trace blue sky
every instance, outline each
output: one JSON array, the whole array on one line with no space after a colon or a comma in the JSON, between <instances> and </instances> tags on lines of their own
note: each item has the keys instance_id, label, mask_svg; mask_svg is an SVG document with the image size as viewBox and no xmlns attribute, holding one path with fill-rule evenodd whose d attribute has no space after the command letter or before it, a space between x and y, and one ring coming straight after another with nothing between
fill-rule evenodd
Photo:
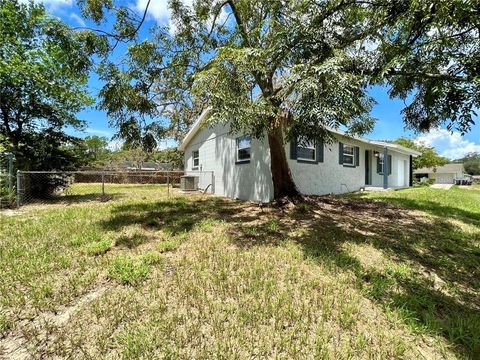
<instances>
[{"instance_id":1,"label":"blue sky","mask_svg":"<svg viewBox=\"0 0 480 360\"><path fill-rule=\"evenodd\" d=\"M424 144L435 147L440 154L451 159L459 158L469 152L475 151L480 152L480 120L473 127L471 132L464 136L456 132L452 133L443 128L433 130L425 134L418 134L405 130L401 115L401 110L404 105L402 101L390 99L385 88L375 87L369 92L377 103L372 111L372 115L378 120L372 133L368 134L366 138L381 140L392 140L402 136L406 136ZM81 18L75 0L43 0L49 12L75 27L93 25ZM88 125L84 133L75 133L80 136L95 135L105 136L111 138L116 131L108 126L108 118L104 112L93 109L88 109L79 113L79 117L87 121ZM140 37L148 37L148 28L156 23L164 25L170 24L170 16L167 4L169 0L152 0L147 20L140 33ZM89 83L90 92L95 95L102 85L96 76L92 76ZM147 0L130 0L131 7L137 9L140 13L145 7ZM165 147L175 145L172 141L165 141L161 146ZM120 46L118 50L119 56L124 49ZM191 4L193 0L184 0L185 3ZM111 143L114 148L115 143Z\"/></svg>"}]
</instances>

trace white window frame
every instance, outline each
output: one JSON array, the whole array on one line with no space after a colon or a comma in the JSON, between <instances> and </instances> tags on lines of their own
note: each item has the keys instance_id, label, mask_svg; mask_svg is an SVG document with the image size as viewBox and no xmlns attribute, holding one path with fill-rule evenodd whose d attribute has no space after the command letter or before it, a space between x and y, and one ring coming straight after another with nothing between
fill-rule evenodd
<instances>
[{"instance_id":1,"label":"white window frame","mask_svg":"<svg viewBox=\"0 0 480 360\"><path fill-rule=\"evenodd\" d=\"M317 160L317 156L316 145L314 141L311 141L305 144L307 146L302 146L299 144L297 144L297 160L312 162L316 162ZM299 153L298 149L300 148L313 150L314 157L313 159L309 158L304 158L298 155Z\"/></svg>"},{"instance_id":2,"label":"white window frame","mask_svg":"<svg viewBox=\"0 0 480 360\"><path fill-rule=\"evenodd\" d=\"M236 163L243 163L250 162L251 158L251 136L247 135L243 135L243 136L238 137L234 140L236 140L235 146L236 152ZM246 159L239 159L239 150L243 150L244 149L250 149L249 153L249 157ZM249 146L247 147L240 148L239 145L242 138L248 138L249 144Z\"/></svg>"},{"instance_id":3,"label":"white window frame","mask_svg":"<svg viewBox=\"0 0 480 360\"><path fill-rule=\"evenodd\" d=\"M198 170L199 168L200 163L199 162L199 150L196 150L192 151L192 170ZM197 160L197 165L195 165L195 160ZM197 157L195 157L195 153L197 153Z\"/></svg>"},{"instance_id":4,"label":"white window frame","mask_svg":"<svg viewBox=\"0 0 480 360\"><path fill-rule=\"evenodd\" d=\"M343 147L342 162L344 166L348 166L355 167L356 162L355 153L355 146L347 144L344 144ZM351 164L345 162L345 157L350 157L352 158L352 162ZM346 153L346 148L351 148L352 150L352 154Z\"/></svg>"}]
</instances>

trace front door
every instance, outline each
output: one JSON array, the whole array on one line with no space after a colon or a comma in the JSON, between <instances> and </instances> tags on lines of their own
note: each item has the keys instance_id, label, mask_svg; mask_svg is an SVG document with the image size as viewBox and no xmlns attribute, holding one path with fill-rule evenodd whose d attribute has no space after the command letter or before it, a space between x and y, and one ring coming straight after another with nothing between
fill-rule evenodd
<instances>
[{"instance_id":1,"label":"front door","mask_svg":"<svg viewBox=\"0 0 480 360\"><path fill-rule=\"evenodd\" d=\"M372 179L371 172L371 151L367 150L365 152L365 185L371 185L371 177Z\"/></svg>"}]
</instances>

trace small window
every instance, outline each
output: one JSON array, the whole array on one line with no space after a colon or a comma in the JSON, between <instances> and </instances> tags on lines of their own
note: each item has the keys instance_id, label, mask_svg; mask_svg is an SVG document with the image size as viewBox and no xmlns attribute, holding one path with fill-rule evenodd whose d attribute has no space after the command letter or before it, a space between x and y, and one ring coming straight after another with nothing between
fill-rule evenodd
<instances>
[{"instance_id":1,"label":"small window","mask_svg":"<svg viewBox=\"0 0 480 360\"><path fill-rule=\"evenodd\" d=\"M354 146L348 145L344 145L343 148L343 164L347 166L355 166L355 150Z\"/></svg>"},{"instance_id":2,"label":"small window","mask_svg":"<svg viewBox=\"0 0 480 360\"><path fill-rule=\"evenodd\" d=\"M197 150L192 152L193 163L192 170L198 170L199 166L199 151Z\"/></svg>"},{"instance_id":3,"label":"small window","mask_svg":"<svg viewBox=\"0 0 480 360\"><path fill-rule=\"evenodd\" d=\"M236 148L237 152L236 161L239 162L247 162L250 160L251 154L251 137L249 136L243 136L236 139Z\"/></svg>"},{"instance_id":4,"label":"small window","mask_svg":"<svg viewBox=\"0 0 480 360\"><path fill-rule=\"evenodd\" d=\"M384 154L382 153L381 152L378 156L377 172L380 174L384 174Z\"/></svg>"},{"instance_id":5,"label":"small window","mask_svg":"<svg viewBox=\"0 0 480 360\"><path fill-rule=\"evenodd\" d=\"M312 162L316 161L316 150L315 143L312 141L297 146L297 159L299 160L312 161Z\"/></svg>"}]
</instances>

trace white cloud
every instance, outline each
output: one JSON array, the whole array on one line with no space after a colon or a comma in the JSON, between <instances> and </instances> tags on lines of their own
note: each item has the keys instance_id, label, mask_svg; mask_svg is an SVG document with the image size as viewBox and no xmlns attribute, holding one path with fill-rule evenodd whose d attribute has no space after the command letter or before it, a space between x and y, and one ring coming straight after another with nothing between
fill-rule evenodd
<instances>
[{"instance_id":1,"label":"white cloud","mask_svg":"<svg viewBox=\"0 0 480 360\"><path fill-rule=\"evenodd\" d=\"M112 137L112 132L110 131L98 129L90 128L88 128L84 130L85 133L93 135L108 137Z\"/></svg>"},{"instance_id":2,"label":"white cloud","mask_svg":"<svg viewBox=\"0 0 480 360\"><path fill-rule=\"evenodd\" d=\"M155 1L151 1L148 10L148 15L154 18L158 22L164 24L168 24L171 15L171 11L168 6L168 0L159 0ZM148 2L148 0L136 0L135 9L140 13L144 12Z\"/></svg>"},{"instance_id":3,"label":"white cloud","mask_svg":"<svg viewBox=\"0 0 480 360\"><path fill-rule=\"evenodd\" d=\"M169 7L169 0L154 0L156 1L151 1L148 10L148 15L157 21L160 25L168 25L171 33L174 33L176 29L176 25L174 23L171 18L172 13ZM135 10L141 14L144 12L148 2L148 0L136 0L135 6ZM227 17L227 13L224 6L221 11L220 15L217 20L217 23L225 21ZM183 4L192 7L194 0L182 0Z\"/></svg>"},{"instance_id":4,"label":"white cloud","mask_svg":"<svg viewBox=\"0 0 480 360\"><path fill-rule=\"evenodd\" d=\"M480 144L466 139L458 132L451 132L445 129L438 128L419 136L414 140L417 144L421 144L427 146L434 147L440 155L452 160L462 158L467 154L473 152L480 152Z\"/></svg>"},{"instance_id":5,"label":"white cloud","mask_svg":"<svg viewBox=\"0 0 480 360\"><path fill-rule=\"evenodd\" d=\"M48 9L53 10L57 10L58 8L65 7L71 7L73 3L73 0L34 0L35 3L43 3ZM20 0L21 3L27 3L30 1L28 0Z\"/></svg>"},{"instance_id":6,"label":"white cloud","mask_svg":"<svg viewBox=\"0 0 480 360\"><path fill-rule=\"evenodd\" d=\"M85 21L79 16L75 13L72 12L69 17L80 26L83 27L87 26L86 25Z\"/></svg>"}]
</instances>

